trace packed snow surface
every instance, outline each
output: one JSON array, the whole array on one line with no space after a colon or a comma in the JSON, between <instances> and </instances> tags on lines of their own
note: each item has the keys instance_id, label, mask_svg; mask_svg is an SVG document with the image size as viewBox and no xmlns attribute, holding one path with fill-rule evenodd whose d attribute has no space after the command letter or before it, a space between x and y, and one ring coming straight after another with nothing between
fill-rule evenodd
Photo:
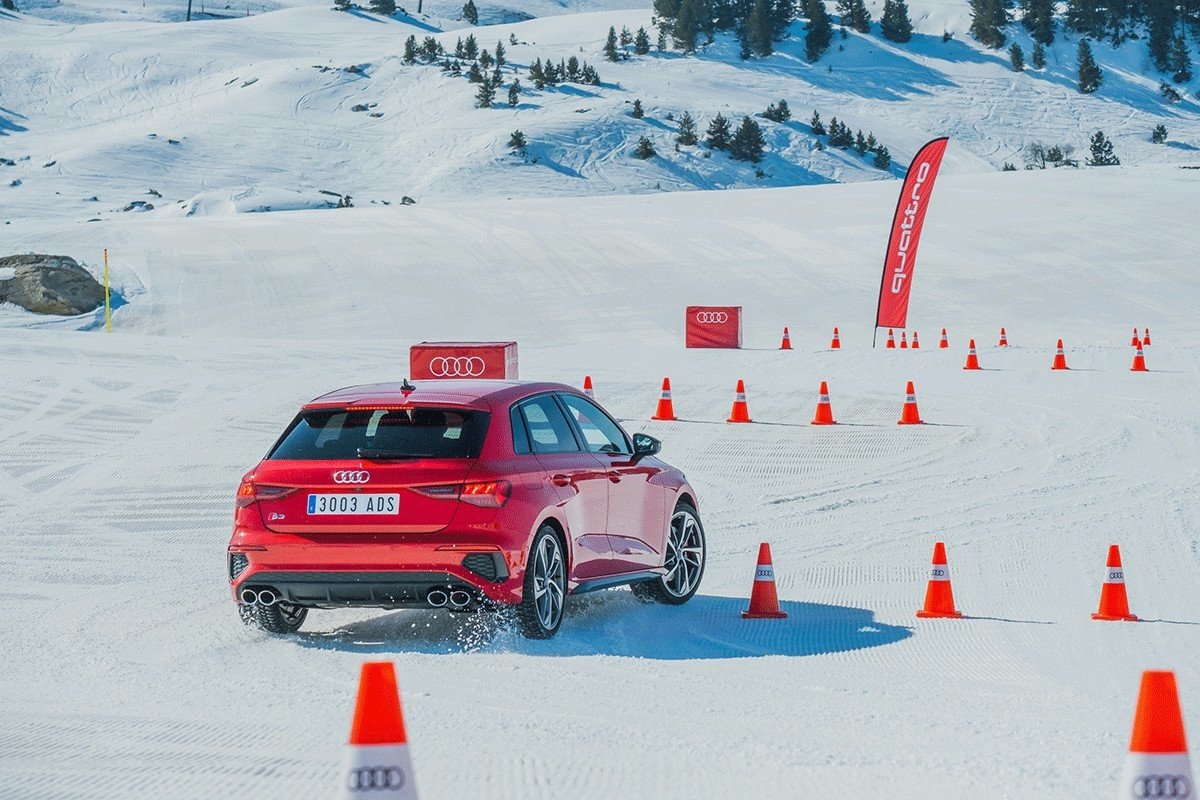
<instances>
[{"instance_id":1,"label":"packed snow surface","mask_svg":"<svg viewBox=\"0 0 1200 800\"><path fill-rule=\"evenodd\" d=\"M421 796L432 798L791 797L856 798L1096 798L1114 795L1142 668L1176 669L1188 724L1200 731L1199 468L1200 323L1194 212L1200 173L1170 168L942 176L927 221L910 316L921 350L870 349L879 264L898 183L610 198L541 199L184 218L143 214L95 224L33 220L3 228L6 249L65 252L95 269L109 247L115 286L127 297L107 335L95 315L44 326L28 314L0 314L0 640L5 643L0 698L0 794L7 800L334 797L359 663L378 658L396 662ZM429 611L314 611L301 634L279 639L241 626L224 579L234 489L302 402L332 388L405 376L408 346L424 339L518 340L523 378L596 383L596 396L632 430L652 433L698 489L711 559L698 597L682 608L640 605L623 589L574 602L556 640L529 642L482 619ZM741 304L746 310L746 349L688 352L682 345L685 304ZM946 541L962 620L917 620L933 543ZM742 621L759 541L770 541L786 620ZM1121 544L1135 624L1093 622L1108 544ZM736 379L745 378L754 425L725 425ZM1149 373L1130 373L1132 326L1150 326ZM829 380L837 427L809 427L820 380ZM671 376L679 422L648 422L665 375ZM895 425L910 378L927 426ZM962 371L968 337L976 338L984 371ZM1071 372L1050 372L1054 341L1062 337ZM776 349L785 324L796 350ZM844 349L826 349L835 324ZM1012 347L994 347L1001 325ZM952 347L935 348L944 325Z\"/></svg>"}]
</instances>

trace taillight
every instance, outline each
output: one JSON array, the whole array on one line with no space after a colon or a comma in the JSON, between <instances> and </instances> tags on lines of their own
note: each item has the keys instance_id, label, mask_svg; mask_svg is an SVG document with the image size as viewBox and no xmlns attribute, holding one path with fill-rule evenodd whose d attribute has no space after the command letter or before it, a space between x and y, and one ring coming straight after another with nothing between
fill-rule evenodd
<instances>
[{"instance_id":1,"label":"taillight","mask_svg":"<svg viewBox=\"0 0 1200 800\"><path fill-rule=\"evenodd\" d=\"M507 481L468 483L463 485L460 500L478 506L500 508L507 500L511 491L511 484Z\"/></svg>"},{"instance_id":2,"label":"taillight","mask_svg":"<svg viewBox=\"0 0 1200 800\"><path fill-rule=\"evenodd\" d=\"M252 481L243 481L238 490L236 497L236 508L244 508L257 501L282 499L298 491L298 487L291 487L257 484Z\"/></svg>"},{"instance_id":3,"label":"taillight","mask_svg":"<svg viewBox=\"0 0 1200 800\"><path fill-rule=\"evenodd\" d=\"M507 481L492 481L460 484L448 484L413 487L413 491L434 499L460 500L481 507L498 508L504 505L511 493L511 484Z\"/></svg>"}]
</instances>

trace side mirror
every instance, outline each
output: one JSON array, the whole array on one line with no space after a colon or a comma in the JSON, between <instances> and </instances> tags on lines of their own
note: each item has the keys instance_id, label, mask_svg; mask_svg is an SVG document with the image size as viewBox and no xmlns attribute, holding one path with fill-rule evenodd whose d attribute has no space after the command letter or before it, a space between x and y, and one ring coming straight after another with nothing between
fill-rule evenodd
<instances>
[{"instance_id":1,"label":"side mirror","mask_svg":"<svg viewBox=\"0 0 1200 800\"><path fill-rule=\"evenodd\" d=\"M662 445L661 441L653 437L643 433L634 433L633 438L634 455L639 456L650 456L658 454L661 450Z\"/></svg>"}]
</instances>

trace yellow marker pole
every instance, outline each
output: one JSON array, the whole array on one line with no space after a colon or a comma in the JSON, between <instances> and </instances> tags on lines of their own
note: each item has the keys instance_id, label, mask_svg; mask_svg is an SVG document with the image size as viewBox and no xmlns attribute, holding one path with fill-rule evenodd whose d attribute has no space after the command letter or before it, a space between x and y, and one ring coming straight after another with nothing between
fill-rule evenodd
<instances>
[{"instance_id":1,"label":"yellow marker pole","mask_svg":"<svg viewBox=\"0 0 1200 800\"><path fill-rule=\"evenodd\" d=\"M104 280L105 302L105 329L107 333L111 333L111 313L108 251L106 247L103 252L104 264Z\"/></svg>"}]
</instances>

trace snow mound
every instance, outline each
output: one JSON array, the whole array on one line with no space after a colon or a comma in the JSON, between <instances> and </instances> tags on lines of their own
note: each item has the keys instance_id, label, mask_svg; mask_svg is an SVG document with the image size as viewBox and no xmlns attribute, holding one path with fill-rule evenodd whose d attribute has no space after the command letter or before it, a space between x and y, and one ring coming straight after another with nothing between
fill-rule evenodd
<instances>
[{"instance_id":1,"label":"snow mound","mask_svg":"<svg viewBox=\"0 0 1200 800\"><path fill-rule=\"evenodd\" d=\"M222 189L203 192L162 210L159 216L184 217L308 210L317 210L344 207L346 198L336 193L325 191L301 191L281 188L263 187L240 187L232 189Z\"/></svg>"}]
</instances>

